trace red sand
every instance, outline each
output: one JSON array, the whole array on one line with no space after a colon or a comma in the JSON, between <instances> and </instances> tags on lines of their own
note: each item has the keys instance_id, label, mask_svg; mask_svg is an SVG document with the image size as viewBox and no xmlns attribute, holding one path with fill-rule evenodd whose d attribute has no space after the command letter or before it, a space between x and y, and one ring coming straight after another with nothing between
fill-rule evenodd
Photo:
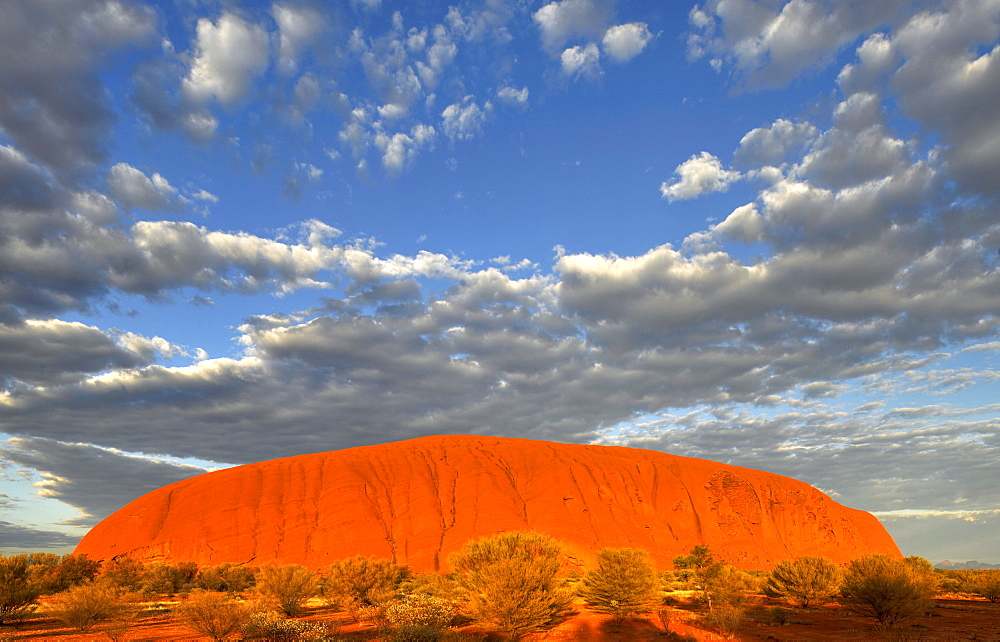
<instances>
[{"instance_id":1,"label":"red sand","mask_svg":"<svg viewBox=\"0 0 1000 642\"><path fill-rule=\"evenodd\" d=\"M647 549L660 569L669 569L673 558L705 543L720 557L743 569L770 569L779 560L817 554L840 564L869 553L901 554L892 539L873 515L842 506L804 482L764 472L647 450L474 436L435 436L393 443L284 458L222 470L175 483L140 497L95 526L74 551L101 560L126 555L144 561L194 561L200 564L237 563L299 563L316 569L355 554L393 559L420 572L447 571L447 555L471 539L509 530L536 530L558 538L582 563L589 563L600 548L626 546Z\"/></svg>"}]
</instances>

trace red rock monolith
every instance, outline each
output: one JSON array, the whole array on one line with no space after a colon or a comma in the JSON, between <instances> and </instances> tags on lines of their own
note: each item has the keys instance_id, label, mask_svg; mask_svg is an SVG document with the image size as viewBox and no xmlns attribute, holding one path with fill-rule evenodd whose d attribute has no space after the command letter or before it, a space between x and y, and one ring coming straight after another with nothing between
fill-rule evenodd
<instances>
[{"instance_id":1,"label":"red rock monolith","mask_svg":"<svg viewBox=\"0 0 1000 642\"><path fill-rule=\"evenodd\" d=\"M718 556L743 569L768 569L781 560L805 555L824 556L840 564L872 552L900 556L898 547L877 519L868 513L843 506L804 482L760 471L649 450L477 436L449 435L284 458L216 471L174 483L140 497L96 525L74 551L101 560L124 555L145 561L262 564L274 562L321 568L337 560L359 554L391 559L421 572L448 571L447 556L469 540L503 531L534 530L554 536L578 559L589 563L603 547L633 547L648 550L660 569L670 569L672 559L706 543Z\"/></svg>"}]
</instances>

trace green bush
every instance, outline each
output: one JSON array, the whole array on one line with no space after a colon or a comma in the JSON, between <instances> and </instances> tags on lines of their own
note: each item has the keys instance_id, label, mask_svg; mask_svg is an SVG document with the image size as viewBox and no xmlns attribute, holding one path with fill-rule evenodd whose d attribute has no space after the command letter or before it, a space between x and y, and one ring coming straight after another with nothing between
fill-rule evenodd
<instances>
[{"instance_id":1,"label":"green bush","mask_svg":"<svg viewBox=\"0 0 1000 642\"><path fill-rule=\"evenodd\" d=\"M466 592L467 608L473 619L483 625L504 632L516 640L531 632L547 629L568 615L572 595L565 585L564 553L556 541L545 535L532 532L507 532L467 543L449 558L456 580Z\"/></svg>"},{"instance_id":2,"label":"green bush","mask_svg":"<svg viewBox=\"0 0 1000 642\"><path fill-rule=\"evenodd\" d=\"M852 561L845 574L842 589L844 606L850 611L862 616L874 618L881 627L894 628L923 613L931 606L936 584L936 580L919 567L907 561L882 555L871 555Z\"/></svg>"},{"instance_id":3,"label":"green bush","mask_svg":"<svg viewBox=\"0 0 1000 642\"><path fill-rule=\"evenodd\" d=\"M764 586L764 593L771 597L785 598L803 607L826 600L838 592L842 577L840 569L830 560L820 557L803 556L793 560L785 560L778 563L770 574Z\"/></svg>"},{"instance_id":4,"label":"green bush","mask_svg":"<svg viewBox=\"0 0 1000 642\"><path fill-rule=\"evenodd\" d=\"M618 624L631 615L651 611L662 599L661 583L648 553L643 550L626 548L618 549L605 548L597 554L598 567L586 573L578 590L579 595L585 600L592 609L598 612L611 614Z\"/></svg>"},{"instance_id":5,"label":"green bush","mask_svg":"<svg viewBox=\"0 0 1000 642\"><path fill-rule=\"evenodd\" d=\"M226 593L211 591L195 591L183 602L173 610L173 615L181 626L215 641L220 641L242 632L249 622L254 611L250 604L236 600Z\"/></svg>"},{"instance_id":6,"label":"green bush","mask_svg":"<svg viewBox=\"0 0 1000 642\"><path fill-rule=\"evenodd\" d=\"M372 607L388 602L397 596L401 583L411 575L409 569L385 559L371 557L355 556L337 562L328 567L324 588L324 595L332 603L349 611L356 620L359 616L359 609Z\"/></svg>"},{"instance_id":7,"label":"green bush","mask_svg":"<svg viewBox=\"0 0 1000 642\"><path fill-rule=\"evenodd\" d=\"M138 595L103 578L98 580L75 586L63 593L60 599L47 608L47 614L73 628L84 631L102 623L107 624L114 629L127 628L137 618L141 608Z\"/></svg>"},{"instance_id":8,"label":"green bush","mask_svg":"<svg viewBox=\"0 0 1000 642\"><path fill-rule=\"evenodd\" d=\"M37 600L42 592L39 584L34 581L28 556L22 555L15 555L8 557L0 556L0 624L12 624L19 625L32 614L37 605Z\"/></svg>"},{"instance_id":9,"label":"green bush","mask_svg":"<svg viewBox=\"0 0 1000 642\"><path fill-rule=\"evenodd\" d=\"M282 612L291 617L298 615L302 610L307 600L319 593L319 585L318 578L314 572L300 565L290 564L289 565L260 567L256 575L256 583L257 589L261 594L274 600Z\"/></svg>"}]
</instances>

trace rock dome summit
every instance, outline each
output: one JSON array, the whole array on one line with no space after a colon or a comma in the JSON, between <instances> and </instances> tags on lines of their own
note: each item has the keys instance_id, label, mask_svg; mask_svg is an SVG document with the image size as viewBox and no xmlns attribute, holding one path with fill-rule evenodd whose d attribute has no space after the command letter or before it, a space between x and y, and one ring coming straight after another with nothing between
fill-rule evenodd
<instances>
[{"instance_id":1,"label":"rock dome summit","mask_svg":"<svg viewBox=\"0 0 1000 642\"><path fill-rule=\"evenodd\" d=\"M296 563L315 568L355 555L385 557L421 572L448 571L447 556L469 540L502 531L535 530L559 539L571 554L588 563L604 547L633 547L648 550L659 568L671 568L672 559L706 543L718 556L743 569L768 569L781 560L806 555L823 556L840 563L871 553L901 554L894 541L873 515L841 505L804 482L770 473L650 450L478 436L448 435L289 457L220 470L177 482L140 497L100 522L82 539L75 552L103 560L125 555L143 561L253 564Z\"/></svg>"}]
</instances>

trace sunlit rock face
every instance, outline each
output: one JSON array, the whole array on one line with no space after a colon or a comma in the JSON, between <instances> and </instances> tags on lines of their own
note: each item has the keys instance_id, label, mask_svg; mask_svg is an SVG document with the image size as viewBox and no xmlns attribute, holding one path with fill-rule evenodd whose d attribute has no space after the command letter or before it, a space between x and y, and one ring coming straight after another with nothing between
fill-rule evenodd
<instances>
[{"instance_id":1,"label":"sunlit rock face","mask_svg":"<svg viewBox=\"0 0 1000 642\"><path fill-rule=\"evenodd\" d=\"M604 547L634 547L648 550L660 569L672 568L672 559L704 543L720 557L744 569L768 569L781 560L806 555L824 556L839 564L869 553L901 554L879 521L868 513L843 506L804 482L770 473L642 449L565 444L519 439L448 435L278 459L213 472L169 485L135 500L94 527L75 550L100 560L125 555L146 561L194 561L200 564L237 563L296 563L317 568L356 554L389 558L421 572L448 571L447 556L469 540L503 531L536 530L558 538L573 557L586 564Z\"/></svg>"}]
</instances>

